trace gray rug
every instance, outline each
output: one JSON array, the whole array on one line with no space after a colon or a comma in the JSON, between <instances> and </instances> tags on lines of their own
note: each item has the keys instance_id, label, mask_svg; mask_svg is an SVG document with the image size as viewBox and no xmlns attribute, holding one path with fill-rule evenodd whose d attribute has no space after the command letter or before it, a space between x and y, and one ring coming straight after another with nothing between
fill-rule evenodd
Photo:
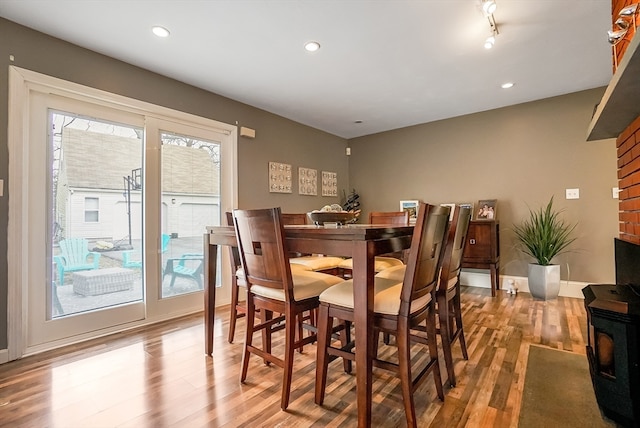
<instances>
[{"instance_id":1,"label":"gray rug","mask_svg":"<svg viewBox=\"0 0 640 428\"><path fill-rule=\"evenodd\" d=\"M602 427L611 428L617 425L602 416L598 408L591 380L586 356L558 350L530 345L519 422L519 428L546 427L591 427L595 428Z\"/></svg>"}]
</instances>

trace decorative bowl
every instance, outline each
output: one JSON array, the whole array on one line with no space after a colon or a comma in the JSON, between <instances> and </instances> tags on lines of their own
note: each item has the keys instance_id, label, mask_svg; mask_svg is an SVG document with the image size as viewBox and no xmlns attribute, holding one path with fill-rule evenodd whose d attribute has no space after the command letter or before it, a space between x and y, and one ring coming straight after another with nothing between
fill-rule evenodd
<instances>
[{"instance_id":1,"label":"decorative bowl","mask_svg":"<svg viewBox=\"0 0 640 428\"><path fill-rule=\"evenodd\" d=\"M322 211L318 211L314 212L308 212L307 215L312 222L317 225L323 225L326 223L337 223L343 225L350 222L354 221L357 216L357 214L353 212L344 212Z\"/></svg>"}]
</instances>

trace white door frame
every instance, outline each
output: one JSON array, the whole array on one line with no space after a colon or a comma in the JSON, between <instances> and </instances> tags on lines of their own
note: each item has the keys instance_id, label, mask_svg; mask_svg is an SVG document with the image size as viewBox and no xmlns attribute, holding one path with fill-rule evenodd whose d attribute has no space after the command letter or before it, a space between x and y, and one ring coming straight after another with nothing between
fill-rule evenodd
<instances>
[{"instance_id":1,"label":"white door frame","mask_svg":"<svg viewBox=\"0 0 640 428\"><path fill-rule=\"evenodd\" d=\"M221 176L226 178L228 184L221 189L221 214L237 206L237 126L227 124L154 105L59 79L10 65L9 76L8 148L9 152L9 224L7 236L8 252L8 360L13 360L32 353L89 338L108 334L171 318L177 314L156 314L143 320L97 331L88 336L80 335L69 340L50 343L47 348L27 349L26 332L27 285L31 279L30 275L27 239L30 231L29 220L24 215L28 210L28 197L29 183L23 175L27 168L27 154L29 142L29 98L33 91L69 96L94 103L118 106L122 110L139 113L168 120L182 120L193 125L216 130L228 136L230 142L226 146L227 162L223 162ZM229 284L229 269L226 263L222 263L223 273L223 284Z\"/></svg>"}]
</instances>

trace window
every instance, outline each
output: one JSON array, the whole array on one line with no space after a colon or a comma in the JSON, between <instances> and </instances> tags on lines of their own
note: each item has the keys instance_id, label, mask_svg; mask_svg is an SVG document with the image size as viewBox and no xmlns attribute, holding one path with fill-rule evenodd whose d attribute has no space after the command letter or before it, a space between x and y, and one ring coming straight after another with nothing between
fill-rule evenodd
<instances>
[{"instance_id":1,"label":"window","mask_svg":"<svg viewBox=\"0 0 640 428\"><path fill-rule=\"evenodd\" d=\"M92 197L85 197L84 203L85 207L84 212L84 216L85 222L90 223L95 223L99 222L99 199Z\"/></svg>"}]
</instances>

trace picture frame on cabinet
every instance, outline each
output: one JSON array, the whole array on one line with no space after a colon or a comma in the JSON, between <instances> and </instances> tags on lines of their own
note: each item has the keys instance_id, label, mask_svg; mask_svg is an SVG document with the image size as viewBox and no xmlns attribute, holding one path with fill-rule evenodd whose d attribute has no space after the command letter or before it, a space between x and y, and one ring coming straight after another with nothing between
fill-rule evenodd
<instances>
[{"instance_id":1,"label":"picture frame on cabinet","mask_svg":"<svg viewBox=\"0 0 640 428\"><path fill-rule=\"evenodd\" d=\"M419 200L400 200L400 211L409 211L409 219L411 224L415 223L417 217L417 213L419 205Z\"/></svg>"},{"instance_id":2,"label":"picture frame on cabinet","mask_svg":"<svg viewBox=\"0 0 640 428\"><path fill-rule=\"evenodd\" d=\"M450 212L449 221L452 221L453 219L454 213L456 206L456 204L454 203L444 203L439 205L443 206L447 206L450 207Z\"/></svg>"},{"instance_id":3,"label":"picture frame on cabinet","mask_svg":"<svg viewBox=\"0 0 640 428\"><path fill-rule=\"evenodd\" d=\"M496 220L496 211L497 199L488 199L486 200L478 200L478 206L475 213L475 220Z\"/></svg>"}]
</instances>

